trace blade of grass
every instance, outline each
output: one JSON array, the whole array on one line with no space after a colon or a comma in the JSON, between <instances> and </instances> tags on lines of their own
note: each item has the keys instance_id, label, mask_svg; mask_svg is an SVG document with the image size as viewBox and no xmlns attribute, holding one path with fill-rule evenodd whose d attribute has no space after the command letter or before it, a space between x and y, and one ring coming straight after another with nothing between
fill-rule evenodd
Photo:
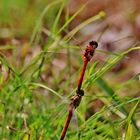
<instances>
[{"instance_id":1,"label":"blade of grass","mask_svg":"<svg viewBox=\"0 0 140 140\"><path fill-rule=\"evenodd\" d=\"M90 18L86 20L79 25L67 34L64 38L65 41L66 39L66 42L70 40L77 32L88 24L92 22L97 20L102 19L106 16L105 12L101 11L101 13L100 11L98 15L97 13L97 15Z\"/></svg>"},{"instance_id":2,"label":"blade of grass","mask_svg":"<svg viewBox=\"0 0 140 140\"><path fill-rule=\"evenodd\" d=\"M131 120L129 123L128 121L128 126L125 136L125 140L133 140L134 139L133 136L133 128Z\"/></svg>"},{"instance_id":3,"label":"blade of grass","mask_svg":"<svg viewBox=\"0 0 140 140\"><path fill-rule=\"evenodd\" d=\"M60 3L61 1L62 0L59 0L55 1L51 2L53 3L48 4L39 17L39 19L37 19L37 23L36 24L32 34L31 37L30 41L30 45L32 45L35 40L39 40L37 38L39 37L42 29L42 22L45 15L50 8L56 4Z\"/></svg>"},{"instance_id":4,"label":"blade of grass","mask_svg":"<svg viewBox=\"0 0 140 140\"><path fill-rule=\"evenodd\" d=\"M133 128L132 123L133 117L136 111L138 105L140 101L140 99L132 109L129 114L127 120L128 124L125 134L125 140L133 140L134 139Z\"/></svg>"},{"instance_id":5,"label":"blade of grass","mask_svg":"<svg viewBox=\"0 0 140 140\"><path fill-rule=\"evenodd\" d=\"M0 60L2 63L4 65L12 71L15 76L19 76L18 72L13 68L14 67L10 65L12 64L9 64L5 56L1 53L0 54Z\"/></svg>"},{"instance_id":6,"label":"blade of grass","mask_svg":"<svg viewBox=\"0 0 140 140\"><path fill-rule=\"evenodd\" d=\"M110 97L116 105L120 104L121 102L121 100L119 100L119 96L115 94L115 91L110 87L106 81L101 78L99 78L96 80L96 84L106 93L106 95ZM120 109L126 116L127 112L124 107L120 107Z\"/></svg>"},{"instance_id":7,"label":"blade of grass","mask_svg":"<svg viewBox=\"0 0 140 140\"><path fill-rule=\"evenodd\" d=\"M68 27L67 26L71 21L75 19L75 18L79 13L83 11L83 10L86 6L88 4L88 0L78 11L74 13L74 15L69 18L65 23L59 30L57 33L58 34L64 30L66 28L64 27Z\"/></svg>"},{"instance_id":8,"label":"blade of grass","mask_svg":"<svg viewBox=\"0 0 140 140\"><path fill-rule=\"evenodd\" d=\"M64 97L62 96L58 93L52 89L42 84L38 83L30 83L30 85L41 87L51 92L61 99L64 100Z\"/></svg>"},{"instance_id":9,"label":"blade of grass","mask_svg":"<svg viewBox=\"0 0 140 140\"><path fill-rule=\"evenodd\" d=\"M101 127L105 127L104 125L107 123L105 123L103 124L103 122L99 122L98 119L99 118L103 115L102 114L106 113L106 111L108 112L112 106L111 104L111 106L102 108L99 112L97 112L93 115L80 126L80 132L84 134L85 135L87 134L85 133L91 130L95 132L99 132L97 131L101 129ZM125 124L126 119L125 121L125 119L121 119L119 120L111 122L115 125L113 126L116 126L116 132L117 130L117 129L122 128ZM140 98L136 98L138 99L132 99L131 101L131 99L128 101L124 103L124 101L122 104L129 104L130 102L132 103L134 101L140 101ZM105 129L103 133L108 134L105 132L106 130L108 131L108 129L105 128ZM99 125L97 128L98 123L99 124L102 123L102 124L103 125ZM122 105L120 104L115 107L118 107Z\"/></svg>"},{"instance_id":10,"label":"blade of grass","mask_svg":"<svg viewBox=\"0 0 140 140\"><path fill-rule=\"evenodd\" d=\"M105 93L109 96L110 96L113 101L112 102L116 104L114 105L118 105L123 102L120 100L119 101L119 96L115 94L115 91L108 85L106 81L101 78L99 78L96 80L96 84L104 91L105 91ZM123 106L120 106L119 109L124 115L125 113L125 116L128 116L128 112L126 110ZM132 122L136 129L138 129L138 128L135 121L133 120Z\"/></svg>"},{"instance_id":11,"label":"blade of grass","mask_svg":"<svg viewBox=\"0 0 140 140\"><path fill-rule=\"evenodd\" d=\"M66 1L67 0L62 0L62 3L58 13L54 22L52 29L52 33L55 34L57 31L57 29L56 29L60 19L60 17L64 8Z\"/></svg>"},{"instance_id":12,"label":"blade of grass","mask_svg":"<svg viewBox=\"0 0 140 140\"><path fill-rule=\"evenodd\" d=\"M136 50L140 50L140 49L139 45L138 47L135 47L131 48L128 50L122 53L118 56L113 57L109 59L106 65L94 73L90 76L89 80L85 81L84 85L87 86L90 84L94 83L96 80L102 76L107 72L116 64L121 60L130 52Z\"/></svg>"},{"instance_id":13,"label":"blade of grass","mask_svg":"<svg viewBox=\"0 0 140 140\"><path fill-rule=\"evenodd\" d=\"M3 50L15 49L17 47L10 45L0 45L0 51Z\"/></svg>"},{"instance_id":14,"label":"blade of grass","mask_svg":"<svg viewBox=\"0 0 140 140\"><path fill-rule=\"evenodd\" d=\"M133 117L137 107L140 102L140 100L138 100L138 101L134 107L132 109L129 114L128 119L127 117L128 122L132 120Z\"/></svg>"}]
</instances>

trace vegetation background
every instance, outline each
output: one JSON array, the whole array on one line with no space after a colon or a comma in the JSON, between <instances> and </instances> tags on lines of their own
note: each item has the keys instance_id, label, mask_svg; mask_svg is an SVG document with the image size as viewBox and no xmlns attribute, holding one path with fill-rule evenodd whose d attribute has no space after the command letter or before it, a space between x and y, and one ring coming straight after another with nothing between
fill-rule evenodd
<instances>
[{"instance_id":1,"label":"vegetation background","mask_svg":"<svg viewBox=\"0 0 140 140\"><path fill-rule=\"evenodd\" d=\"M53 0L1 0L0 3L0 140L59 140L61 132L67 116L67 112L70 98L75 92L83 61L81 50L92 40L98 40L99 46L94 57L88 66L84 80L83 88L86 93L81 103L74 115L71 122L65 140L140 140L140 64L139 66L140 58L140 0L103 0Z\"/></svg>"}]
</instances>

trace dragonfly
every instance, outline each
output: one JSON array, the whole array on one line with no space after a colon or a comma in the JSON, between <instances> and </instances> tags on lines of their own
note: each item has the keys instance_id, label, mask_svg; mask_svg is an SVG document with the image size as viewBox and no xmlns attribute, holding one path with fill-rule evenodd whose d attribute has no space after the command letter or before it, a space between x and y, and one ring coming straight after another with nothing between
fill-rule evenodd
<instances>
[{"instance_id":1,"label":"dragonfly","mask_svg":"<svg viewBox=\"0 0 140 140\"><path fill-rule=\"evenodd\" d=\"M90 42L89 43L89 44L83 52L84 59L84 63L82 69L80 77L78 81L78 85L77 88L76 93L71 99L71 101L69 107L68 116L67 118L61 134L60 140L63 140L65 136L69 125L73 114L75 108L76 109L79 105L81 101L83 95L84 97L84 92L81 88L82 83L83 79L87 64L91 59L93 57L95 50L98 46L98 43L96 41L92 41Z\"/></svg>"},{"instance_id":2,"label":"dragonfly","mask_svg":"<svg viewBox=\"0 0 140 140\"><path fill-rule=\"evenodd\" d=\"M87 64L91 59L93 57L95 50L98 46L98 43L95 41L91 41L87 47L83 52L84 60L84 62L82 70L78 83L77 92L76 90L76 95L74 95L71 99L71 100L68 116L66 122L62 131L61 137L60 140L63 140L66 134L66 132L68 128L70 121L75 107L75 110L79 105L81 101L82 97L83 95L84 97L84 92L81 88L83 80L83 79L85 72Z\"/></svg>"},{"instance_id":3,"label":"dragonfly","mask_svg":"<svg viewBox=\"0 0 140 140\"><path fill-rule=\"evenodd\" d=\"M70 112L68 116L69 116L67 122L67 123L65 127L66 129L63 131L67 131L65 130L68 128L68 124L70 121L71 115L72 117L72 112ZM90 42L89 45L89 49L91 45L92 46L93 45L98 46L94 44L97 44L97 42ZM74 100L78 100L78 103L76 103L76 106L78 106L80 101L79 100L81 99L77 98L79 99L75 99L78 97L76 97L72 100L76 101ZM101 51L103 50L97 50L98 52L105 53L106 54L107 52L107 54L112 52ZM116 41L109 43L112 44L115 42L115 43L122 40L122 38L121 39L117 40L114 40ZM64 139L65 133L67 132L64 132L64 135L62 131L62 136L61 140ZM78 86L78 90L79 89L81 88L81 84L79 81ZM86 53L86 51L83 51L84 56ZM118 55L120 54L114 53L114 55ZM83 78L82 76L81 80L78 80L81 81L83 80ZM126 37L124 38L123 39L129 38L130 37ZM83 69L85 69L86 65L86 63L84 67ZM79 94L84 94L82 92ZM53 53L54 52L49 52L49 53ZM82 50L81 47L80 49ZM89 58L90 60L90 55ZM99 38L101 38L100 36ZM81 44L80 42L79 44ZM99 40L98 39L98 41L99 41ZM55 54L56 53L54 53L54 54ZM92 54L91 53L91 55L92 55Z\"/></svg>"},{"instance_id":4,"label":"dragonfly","mask_svg":"<svg viewBox=\"0 0 140 140\"><path fill-rule=\"evenodd\" d=\"M46 53L45 58L48 53L51 57L52 55L55 56L62 56L64 60L64 54L67 57L69 53L72 53L68 50L70 49L70 50L72 49L75 53L76 51L76 54L84 53L84 54L87 52L83 51L83 47L82 49L81 46L83 43L83 42L87 42L89 40L93 40L90 38L88 38L88 40L80 41L76 42L77 39L72 38L74 39L76 43L75 42L76 46L75 44L76 47L65 49L64 48L64 52L60 52L61 50L54 49L54 53L53 50L49 50L46 52L44 53ZM64 105L65 103L65 99L63 103L62 101L58 106L59 107L63 106L62 110L56 115L57 116L53 118L55 119L62 119L60 118L66 114L67 107ZM96 51L97 55L102 53L107 54L119 55L119 54L107 51L101 50L102 49L97 49ZM109 43L112 45L115 43L117 43L123 40L124 39L130 39L130 37L123 37L125 38L118 39ZM54 57L55 61L52 61L51 59L51 63L54 65L60 66L59 65L61 64L56 64L58 63L54 62L59 59L55 59ZM98 45L99 43L99 48L101 48L101 43L100 43L101 37L99 37L100 39L97 39ZM42 77L42 75L40 75L41 77L41 81L42 79L45 83L46 82L46 78ZM20 73L22 74L29 68L30 64L27 67L27 69L25 69ZM76 118L76 113L74 113L73 118ZM79 90L80 88L80 83L79 85ZM66 101L67 105L68 103L68 101ZM41 67L41 62L40 65ZM62 98L64 99L63 96ZM82 92L81 94L83 94ZM92 43L91 44L92 46Z\"/></svg>"},{"instance_id":5,"label":"dragonfly","mask_svg":"<svg viewBox=\"0 0 140 140\"><path fill-rule=\"evenodd\" d=\"M89 41L87 40L92 40L93 36L92 34L90 35L88 35L88 37L83 39L80 41L74 37L72 37L74 43L71 46L71 44L67 47L66 48L62 46L61 48L55 48L51 47L47 50L46 54L51 54L55 56L62 56L62 58L63 60L61 62L63 65L60 65L56 62L60 62L58 60L56 61L52 61L53 64L59 67L59 66L63 68L64 67L64 63L63 64L64 59L63 58L66 57L71 57L69 56L76 57L76 55L79 55L79 57L82 53L84 49L85 44ZM132 36L128 36L122 37L119 39L114 40L110 39L112 40L107 40L103 39L103 42L101 39L103 35L107 29L107 27L105 27L102 32L98 35L99 37L97 39L95 38L99 44L101 48L97 49L97 55L101 53L107 54L118 55L120 55L111 51L110 53L110 46L115 46L115 44L117 44L125 39L131 40L131 43L133 38ZM47 35L46 30L44 30L44 31ZM66 34L68 31L65 30ZM66 60L70 61L69 59ZM61 41L60 44L61 46ZM69 61L68 64L69 66ZM80 51L81 53L79 53ZM100 56L102 56L101 54ZM102 60L103 62L103 59Z\"/></svg>"}]
</instances>

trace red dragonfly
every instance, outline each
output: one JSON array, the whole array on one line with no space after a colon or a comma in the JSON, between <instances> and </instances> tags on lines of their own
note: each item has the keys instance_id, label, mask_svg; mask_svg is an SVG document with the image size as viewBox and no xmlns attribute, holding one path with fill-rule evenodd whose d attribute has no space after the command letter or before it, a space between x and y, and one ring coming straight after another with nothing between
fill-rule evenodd
<instances>
[{"instance_id":1,"label":"red dragonfly","mask_svg":"<svg viewBox=\"0 0 140 140\"><path fill-rule=\"evenodd\" d=\"M110 45L112 45L117 42L123 40L121 39L113 41L109 42L106 42L107 46L105 47L110 49ZM97 50L97 52L105 53L106 54L110 53L114 55L120 55L118 54L109 52L101 50ZM81 88L81 84L78 83L79 90ZM50 52L48 50L48 52L56 55L56 54L57 53ZM91 44L92 46L92 44L93 43L89 44L89 49ZM69 48L67 53L69 54L69 49L71 48ZM125 39L130 37L124 37L126 38L122 38ZM83 51L84 54L87 52ZM82 80L78 80L81 81L83 80L83 78L82 76ZM72 113L69 115L72 116ZM61 54L62 53L58 53L57 54ZM56 64L58 63L54 63L52 64ZM59 116L58 114L57 118ZM69 125L65 126L68 127L68 126ZM64 56L63 53L62 55ZM90 60L90 55L89 58ZM81 44L80 42L79 44ZM68 121L70 121L69 119ZM62 137L64 137L63 135ZM100 36L100 38L101 38L101 37ZM98 40L99 42L99 39ZM80 47L80 49L81 49L81 48ZM91 55L92 55L92 54L91 53ZM60 113L61 113L61 112L60 111Z\"/></svg>"},{"instance_id":2,"label":"red dragonfly","mask_svg":"<svg viewBox=\"0 0 140 140\"><path fill-rule=\"evenodd\" d=\"M54 61L53 59L53 62L51 59L51 64L56 66L60 66L61 70L57 73L60 75L60 72L63 68L63 62L62 60L60 65L60 63L57 63L60 61L57 59L55 59L57 56L61 57L61 55L63 60L64 60L64 53L66 53L66 57L69 57L69 55L74 55L73 53L71 54L71 48L73 51L73 48L75 53L76 53L76 49L74 48L78 48L79 50L79 47L82 51L82 47L81 49L80 47L76 45L76 46L69 48L64 49L64 51L68 51L66 52L58 52L61 50L54 49L55 52L54 53L52 48L52 50L48 50L47 53L48 56L48 52L52 57L53 54L53 56L55 55ZM60 107L62 105L63 106L62 110L58 113L56 117L53 118L56 119L60 120L61 117L64 116L65 113L67 109L66 110L66 106L64 106L64 102L67 100L64 100L65 98L61 96L58 96L63 99L63 100L62 104L59 104ZM114 55L118 55L111 52L102 50L97 50L98 55L100 55L100 53L108 54L109 53ZM122 40L122 37L121 40L119 39L120 40L115 40L115 42L113 41L105 43L110 47L110 45L113 45L115 43ZM47 78L47 82L48 80L49 75L46 79L46 77L44 78L42 74L41 77L42 75L41 80L42 78L45 82ZM79 90L81 87L81 83L79 81L78 85ZM99 43L100 49L101 47L100 41L101 40L97 39ZM66 60L68 60L68 66L70 66L70 62L67 58ZM92 44L93 43L89 44L89 49L91 44L92 46ZM81 79L83 80L78 80L80 81L84 80L83 79L83 76ZM70 113L70 115L71 117L73 113ZM80 42L81 43L77 43L81 45L82 43ZM85 50L83 53L86 54ZM81 55L79 53L79 52L77 54ZM61 87L59 84L59 88ZM67 78L69 78L72 76L70 75L71 76ZM130 38L128 37L127 37L128 39ZM76 117L76 115L73 116ZM68 126L69 125L65 126L68 127ZM102 59L102 54L101 57ZM89 58L90 60L90 55ZM70 121L69 119L68 122ZM100 36L99 38L101 38ZM85 41L81 41L83 42ZM97 46L96 44L95 46ZM108 48L107 46L106 48ZM53 78L55 78L54 76ZM63 135L62 137L64 137ZM86 66L86 63L85 64ZM46 71L45 72L46 74ZM56 71L55 72L56 74Z\"/></svg>"}]
</instances>

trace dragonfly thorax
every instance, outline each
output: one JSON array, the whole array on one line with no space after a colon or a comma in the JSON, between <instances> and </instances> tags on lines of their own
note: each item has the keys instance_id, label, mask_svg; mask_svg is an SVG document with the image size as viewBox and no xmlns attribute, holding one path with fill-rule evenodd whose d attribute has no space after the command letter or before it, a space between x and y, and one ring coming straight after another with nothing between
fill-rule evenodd
<instances>
[{"instance_id":1,"label":"dragonfly thorax","mask_svg":"<svg viewBox=\"0 0 140 140\"><path fill-rule=\"evenodd\" d=\"M97 48L98 44L96 41L93 41L89 42L89 44L83 52L84 57L89 61L90 61L94 54L95 49Z\"/></svg>"}]
</instances>

